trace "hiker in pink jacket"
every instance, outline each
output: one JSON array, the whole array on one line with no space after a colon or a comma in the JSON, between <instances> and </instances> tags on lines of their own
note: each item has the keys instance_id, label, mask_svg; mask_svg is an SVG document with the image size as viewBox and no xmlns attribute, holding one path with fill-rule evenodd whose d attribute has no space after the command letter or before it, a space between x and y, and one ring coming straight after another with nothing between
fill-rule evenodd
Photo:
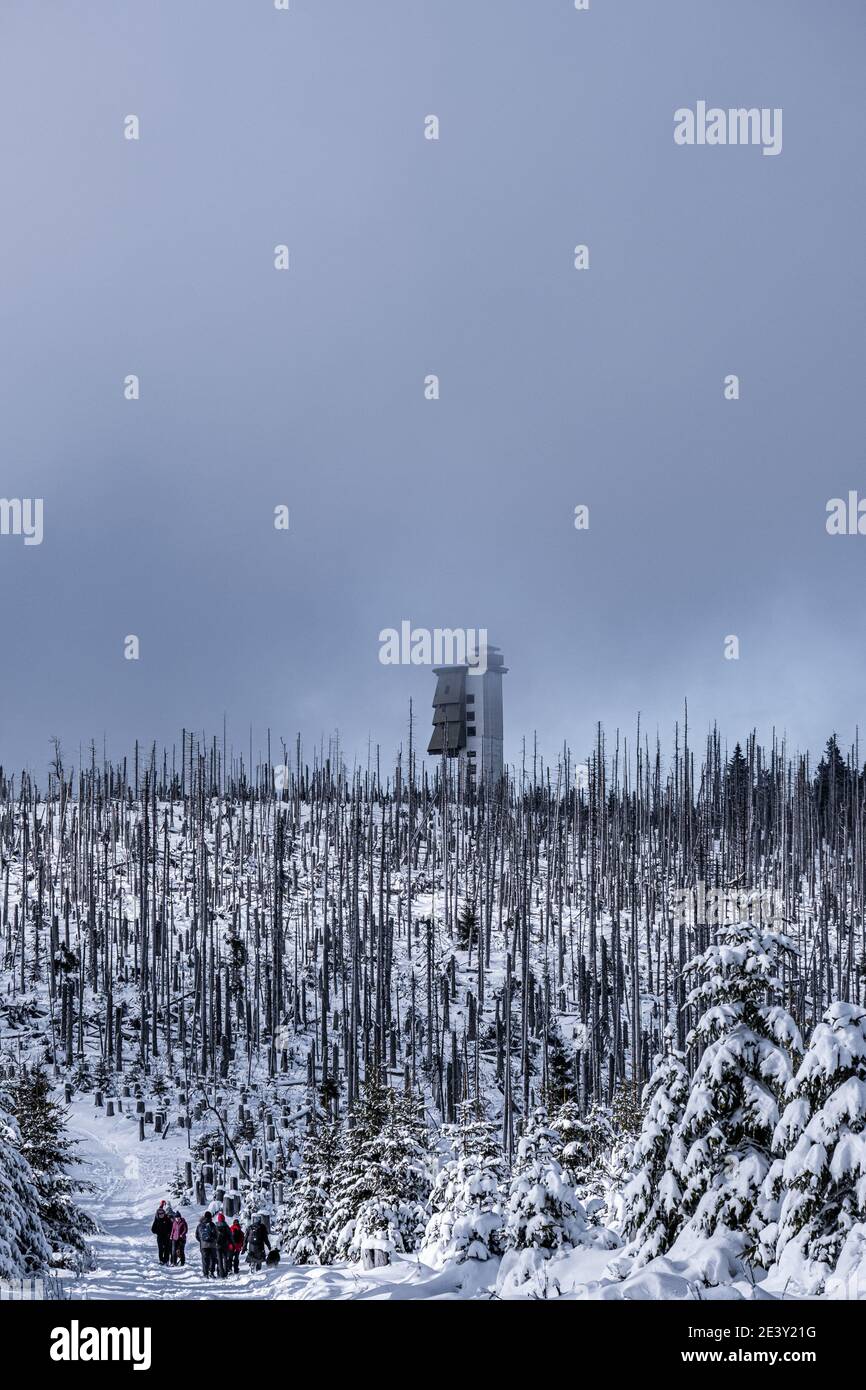
<instances>
[{"instance_id":1,"label":"hiker in pink jacket","mask_svg":"<svg viewBox=\"0 0 866 1390\"><path fill-rule=\"evenodd\" d=\"M185 1265L185 1245L188 1232L188 1226L183 1216L178 1212L174 1217L171 1232L171 1265Z\"/></svg>"}]
</instances>

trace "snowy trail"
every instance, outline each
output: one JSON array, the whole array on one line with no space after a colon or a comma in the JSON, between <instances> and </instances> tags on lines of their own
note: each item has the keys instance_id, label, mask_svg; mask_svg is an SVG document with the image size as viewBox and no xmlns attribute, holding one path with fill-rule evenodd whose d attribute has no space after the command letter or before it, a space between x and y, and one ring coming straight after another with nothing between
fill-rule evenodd
<instances>
[{"instance_id":1,"label":"snowy trail","mask_svg":"<svg viewBox=\"0 0 866 1390\"><path fill-rule=\"evenodd\" d=\"M93 1107L92 1097L85 1096L70 1107L70 1135L77 1140L81 1177L95 1185L95 1191L82 1195L81 1202L103 1229L92 1241L98 1262L97 1268L67 1285L71 1297L91 1300L237 1298L273 1298L279 1270L251 1274L242 1264L242 1272L224 1280L204 1280L194 1230L200 1213L196 1207L183 1210L191 1231L187 1243L188 1263L183 1267L166 1267L158 1264L155 1239L150 1228L157 1205L165 1196L177 1162L187 1156L186 1141L180 1136L152 1137L139 1142L137 1122L125 1114L109 1118Z\"/></svg>"},{"instance_id":2,"label":"snowy trail","mask_svg":"<svg viewBox=\"0 0 866 1390\"><path fill-rule=\"evenodd\" d=\"M172 1177L188 1155L185 1131L169 1131L164 1139L151 1133L139 1142L137 1120L127 1112L108 1118L87 1093L76 1098L69 1107L69 1135L78 1141L79 1174L96 1189L79 1195L79 1202L98 1222L102 1231L91 1239L97 1259L97 1269L65 1282L70 1298L86 1300L356 1300L452 1300L456 1298L490 1298L498 1261L486 1266L474 1262L436 1272L412 1256L398 1256L390 1266L365 1273L350 1264L302 1267L286 1265L253 1274L242 1264L241 1273L222 1280L204 1280L194 1231L201 1212L196 1206L182 1209L191 1231L187 1243L188 1263L183 1267L168 1267L158 1264L155 1238L149 1230L159 1201L167 1197ZM576 1250L556 1271L565 1297L597 1297L598 1282L611 1253L605 1249Z\"/></svg>"},{"instance_id":3,"label":"snowy trail","mask_svg":"<svg viewBox=\"0 0 866 1390\"><path fill-rule=\"evenodd\" d=\"M188 1155L185 1133L169 1131L165 1139L151 1134L141 1143L136 1118L125 1113L109 1118L86 1094L75 1099L69 1107L69 1135L78 1142L79 1175L96 1189L79 1197L80 1204L98 1221L102 1231L92 1238L98 1268L65 1284L73 1300L235 1300L404 1299L454 1296L455 1279L436 1275L413 1259L397 1261L393 1267L364 1274L351 1266L315 1267L284 1266L253 1274L241 1263L241 1273L222 1280L204 1280L194 1230L201 1213L198 1207L182 1209L190 1229L185 1267L168 1267L158 1264L155 1238L149 1230L159 1201L167 1197L171 1178Z\"/></svg>"}]
</instances>

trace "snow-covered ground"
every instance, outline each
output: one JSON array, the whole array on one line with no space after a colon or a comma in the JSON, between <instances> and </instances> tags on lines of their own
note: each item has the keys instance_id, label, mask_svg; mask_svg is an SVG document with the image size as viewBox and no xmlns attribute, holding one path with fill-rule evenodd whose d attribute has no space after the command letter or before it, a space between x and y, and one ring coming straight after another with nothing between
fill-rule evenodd
<instances>
[{"instance_id":1,"label":"snow-covered ground","mask_svg":"<svg viewBox=\"0 0 866 1390\"><path fill-rule=\"evenodd\" d=\"M99 1223L101 1230L92 1242L97 1262L96 1269L65 1284L72 1298L108 1300L137 1299L188 1299L218 1297L272 1298L273 1274L243 1272L224 1281L204 1280L194 1230L200 1212L185 1208L184 1214L191 1227L187 1248L188 1262L184 1267L162 1267L157 1260L156 1241L150 1229L159 1200L167 1197L167 1188L176 1167L187 1155L185 1135L180 1131L139 1141L137 1119L126 1113L109 1118L103 1109L95 1108L92 1095L83 1095L71 1103L69 1133L77 1142L81 1177L95 1185L95 1190L82 1194L81 1203Z\"/></svg>"},{"instance_id":2,"label":"snow-covered ground","mask_svg":"<svg viewBox=\"0 0 866 1390\"><path fill-rule=\"evenodd\" d=\"M474 1262L436 1272L415 1257L396 1257L392 1266L366 1273L354 1265L276 1267L253 1275L242 1262L241 1273L223 1280L204 1280L194 1230L201 1211L195 1207L182 1208L190 1228L185 1267L160 1266L150 1228L158 1202L166 1197L171 1178L188 1154L185 1132L174 1130L139 1141L137 1120L130 1112L108 1117L87 1094L76 1097L69 1107L69 1134L78 1141L79 1174L96 1189L82 1194L79 1201L100 1224L100 1232L93 1240L97 1268L76 1278L66 1277L65 1288L71 1298L93 1300L157 1299L162 1300L229 1299L426 1300L492 1298L499 1261ZM550 1269L565 1297L599 1297L610 1282L603 1275L611 1253L601 1248L576 1251Z\"/></svg>"},{"instance_id":3,"label":"snow-covered ground","mask_svg":"<svg viewBox=\"0 0 866 1390\"><path fill-rule=\"evenodd\" d=\"M151 1225L158 1202L165 1198L175 1169L188 1155L185 1133L169 1130L164 1139L151 1134L141 1143L136 1118L127 1112L107 1118L104 1108L95 1108L92 1095L76 1096L69 1108L69 1133L77 1142L80 1178L94 1184L94 1191L81 1194L80 1202L100 1224L100 1232L92 1241L98 1267L77 1278L66 1277L65 1288L71 1298L93 1300L155 1299L166 1300L227 1299L362 1299L463 1297L478 1281L475 1270L436 1273L415 1259L399 1259L395 1266L363 1274L354 1266L274 1268L252 1274L242 1262L240 1273L223 1280L204 1280L194 1231L201 1209L182 1208L190 1229L185 1267L160 1266ZM493 1268L481 1283L481 1296L489 1296L485 1279L496 1276Z\"/></svg>"},{"instance_id":4,"label":"snow-covered ground","mask_svg":"<svg viewBox=\"0 0 866 1390\"><path fill-rule=\"evenodd\" d=\"M71 1103L69 1132L78 1142L79 1172L96 1190L82 1194L81 1202L102 1228L93 1241L97 1264L95 1270L65 1282L72 1299L103 1300L191 1300L216 1298L270 1300L444 1300L493 1297L499 1261L472 1262L436 1271L414 1257L396 1257L392 1266L364 1273L354 1265L276 1267L253 1275L242 1262L241 1273L223 1280L204 1280L194 1231L201 1209L183 1208L190 1230L185 1267L160 1266L150 1226L159 1201L166 1197L171 1178L188 1154L185 1132L176 1130L140 1141L135 1116L125 1113L109 1117L84 1094ZM623 1298L694 1298L687 1271L672 1265L665 1273L645 1273L624 1285L604 1275L612 1252L602 1248L579 1249L550 1262L547 1296L574 1299ZM728 1289L727 1297L749 1297L749 1289Z\"/></svg>"}]
</instances>

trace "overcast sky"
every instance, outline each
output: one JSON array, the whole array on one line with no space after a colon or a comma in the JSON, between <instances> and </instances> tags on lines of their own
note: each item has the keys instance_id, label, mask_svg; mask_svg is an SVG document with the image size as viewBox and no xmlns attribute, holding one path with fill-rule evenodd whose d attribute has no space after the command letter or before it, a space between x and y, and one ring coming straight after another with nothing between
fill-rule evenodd
<instances>
[{"instance_id":1,"label":"overcast sky","mask_svg":"<svg viewBox=\"0 0 866 1390\"><path fill-rule=\"evenodd\" d=\"M686 698L695 734L716 720L731 744L751 727L818 749L833 728L847 741L864 718L866 537L826 535L826 501L866 487L863 417L866 7L858 0L592 0L588 14L561 0L295 0L284 14L268 0L3 1L0 7L0 497L44 498L44 543L0 535L3 636L0 676L0 763L44 771L54 733L72 757L93 738L119 755L136 739L172 743L184 726L228 733L236 748L301 731L308 745L338 728L348 757L366 758L368 737L389 757L405 733L410 695L426 742L434 680L429 670L379 664L379 630L401 624L484 627L505 653L506 756L518 758L523 734L553 755L565 739L582 755L596 724L669 734ZM697 104L783 108L783 151L675 145L674 111ZM274 530L273 508L290 506L290 531ZM590 269L573 269L575 244L590 246ZM440 400L424 400L424 376L440 376ZM740 400L723 399L726 374L739 374ZM123 399L127 374L140 376L141 400ZM573 528L574 505L590 506L589 530ZM273 269L278 243L290 246L290 270ZM726 635L740 637L740 660L723 659ZM126 115L139 116L140 140L123 139ZM140 660L124 659L126 635L140 637ZM423 138L427 115L439 116L440 140Z\"/></svg>"}]
</instances>

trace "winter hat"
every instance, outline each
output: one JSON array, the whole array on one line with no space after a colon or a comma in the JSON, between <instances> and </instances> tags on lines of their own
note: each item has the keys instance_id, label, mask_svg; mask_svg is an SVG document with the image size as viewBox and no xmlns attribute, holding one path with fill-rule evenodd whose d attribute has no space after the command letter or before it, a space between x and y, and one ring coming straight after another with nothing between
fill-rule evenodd
<instances>
[{"instance_id":1,"label":"winter hat","mask_svg":"<svg viewBox=\"0 0 866 1390\"><path fill-rule=\"evenodd\" d=\"M219 1211L216 1218L218 1222L224 1222L225 1218L223 1213Z\"/></svg>"}]
</instances>

